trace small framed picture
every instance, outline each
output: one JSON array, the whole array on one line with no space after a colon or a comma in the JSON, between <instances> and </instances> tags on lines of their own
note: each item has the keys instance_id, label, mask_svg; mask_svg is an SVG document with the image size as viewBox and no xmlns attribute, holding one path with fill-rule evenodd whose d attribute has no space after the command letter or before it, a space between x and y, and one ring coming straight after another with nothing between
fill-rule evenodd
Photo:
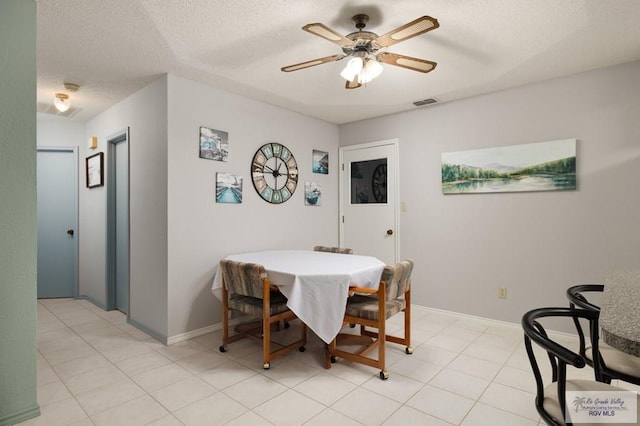
<instances>
[{"instance_id":1,"label":"small framed picture","mask_svg":"<svg viewBox=\"0 0 640 426\"><path fill-rule=\"evenodd\" d=\"M225 203L238 204L242 203L243 194L242 193L242 187L243 177L230 173L219 173L216 174L216 203Z\"/></svg>"},{"instance_id":2,"label":"small framed picture","mask_svg":"<svg viewBox=\"0 0 640 426\"><path fill-rule=\"evenodd\" d=\"M321 151L317 150L313 150L312 161L312 169L313 173L328 174L329 167L328 152Z\"/></svg>"},{"instance_id":3,"label":"small framed picture","mask_svg":"<svg viewBox=\"0 0 640 426\"><path fill-rule=\"evenodd\" d=\"M305 194L304 198L305 202L305 205L310 206L321 206L321 197L322 193L320 185L314 182L305 182Z\"/></svg>"},{"instance_id":4,"label":"small framed picture","mask_svg":"<svg viewBox=\"0 0 640 426\"><path fill-rule=\"evenodd\" d=\"M228 132L204 127L200 127L199 156L200 158L219 161L228 161L229 140L229 136Z\"/></svg>"},{"instance_id":5,"label":"small framed picture","mask_svg":"<svg viewBox=\"0 0 640 426\"><path fill-rule=\"evenodd\" d=\"M92 188L104 185L104 154L101 152L90 156L86 158L86 188Z\"/></svg>"}]
</instances>

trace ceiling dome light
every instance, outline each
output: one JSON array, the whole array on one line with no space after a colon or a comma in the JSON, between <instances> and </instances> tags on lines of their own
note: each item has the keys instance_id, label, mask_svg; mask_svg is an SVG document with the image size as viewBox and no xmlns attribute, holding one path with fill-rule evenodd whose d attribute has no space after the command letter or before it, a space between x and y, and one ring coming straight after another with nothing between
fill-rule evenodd
<instances>
[{"instance_id":1,"label":"ceiling dome light","mask_svg":"<svg viewBox=\"0 0 640 426\"><path fill-rule=\"evenodd\" d=\"M56 93L55 95L54 104L57 109L61 112L65 112L70 108L70 104L69 97L67 94L63 93Z\"/></svg>"},{"instance_id":2,"label":"ceiling dome light","mask_svg":"<svg viewBox=\"0 0 640 426\"><path fill-rule=\"evenodd\" d=\"M360 73L363 68L363 59L360 57L355 57L350 59L346 66L343 70L340 75L347 81L351 81Z\"/></svg>"}]
</instances>

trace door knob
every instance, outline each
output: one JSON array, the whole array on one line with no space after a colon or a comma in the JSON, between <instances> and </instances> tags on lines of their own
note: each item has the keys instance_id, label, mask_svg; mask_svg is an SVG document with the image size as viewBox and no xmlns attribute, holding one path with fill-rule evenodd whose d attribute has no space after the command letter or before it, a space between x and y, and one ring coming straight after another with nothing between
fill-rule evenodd
<instances>
[{"instance_id":1,"label":"door knob","mask_svg":"<svg viewBox=\"0 0 640 426\"><path fill-rule=\"evenodd\" d=\"M74 234L74 230L72 229L70 229L66 231L68 235L69 235L73 236Z\"/></svg>"},{"instance_id":2,"label":"door knob","mask_svg":"<svg viewBox=\"0 0 640 426\"><path fill-rule=\"evenodd\" d=\"M391 235L393 234L393 230L390 229L386 231L387 235Z\"/></svg>"}]
</instances>

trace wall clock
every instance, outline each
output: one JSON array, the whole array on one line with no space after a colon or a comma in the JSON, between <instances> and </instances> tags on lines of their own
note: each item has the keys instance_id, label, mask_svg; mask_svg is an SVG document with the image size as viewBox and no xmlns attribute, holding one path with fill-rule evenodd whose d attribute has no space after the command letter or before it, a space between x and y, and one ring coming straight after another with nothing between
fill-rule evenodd
<instances>
[{"instance_id":1,"label":"wall clock","mask_svg":"<svg viewBox=\"0 0 640 426\"><path fill-rule=\"evenodd\" d=\"M296 161L293 155L289 149L283 145L278 143L267 143L258 149L253 158L251 168L251 172L253 184L258 194L266 201L270 203L277 204L287 201L292 195L297 187L298 175L298 169Z\"/></svg>"},{"instance_id":2,"label":"wall clock","mask_svg":"<svg viewBox=\"0 0 640 426\"><path fill-rule=\"evenodd\" d=\"M383 203L387 202L387 164L379 164L375 169L373 173L372 180L372 188L374 197L376 202Z\"/></svg>"}]
</instances>

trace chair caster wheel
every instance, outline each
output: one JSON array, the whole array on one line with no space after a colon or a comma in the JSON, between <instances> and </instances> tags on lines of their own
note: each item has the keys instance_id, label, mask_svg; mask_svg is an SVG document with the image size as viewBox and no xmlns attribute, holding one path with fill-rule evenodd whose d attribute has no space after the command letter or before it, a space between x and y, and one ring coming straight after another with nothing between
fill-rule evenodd
<instances>
[{"instance_id":1,"label":"chair caster wheel","mask_svg":"<svg viewBox=\"0 0 640 426\"><path fill-rule=\"evenodd\" d=\"M270 368L270 364L269 362L265 362L263 365L263 369L268 370Z\"/></svg>"},{"instance_id":2,"label":"chair caster wheel","mask_svg":"<svg viewBox=\"0 0 640 426\"><path fill-rule=\"evenodd\" d=\"M408 354L412 354L413 352L413 347L409 346L405 348L405 353Z\"/></svg>"},{"instance_id":3,"label":"chair caster wheel","mask_svg":"<svg viewBox=\"0 0 640 426\"><path fill-rule=\"evenodd\" d=\"M337 358L334 356L330 356L330 361L333 365L334 364L337 362Z\"/></svg>"},{"instance_id":4,"label":"chair caster wheel","mask_svg":"<svg viewBox=\"0 0 640 426\"><path fill-rule=\"evenodd\" d=\"M355 328L356 326L356 324L354 323L352 323L350 324L349 325L350 328Z\"/></svg>"},{"instance_id":5,"label":"chair caster wheel","mask_svg":"<svg viewBox=\"0 0 640 426\"><path fill-rule=\"evenodd\" d=\"M381 371L380 371L379 375L381 380L387 380L389 377L389 375L387 371L385 370Z\"/></svg>"},{"instance_id":6,"label":"chair caster wheel","mask_svg":"<svg viewBox=\"0 0 640 426\"><path fill-rule=\"evenodd\" d=\"M303 346L298 348L299 352L305 352L306 350L307 349Z\"/></svg>"},{"instance_id":7,"label":"chair caster wheel","mask_svg":"<svg viewBox=\"0 0 640 426\"><path fill-rule=\"evenodd\" d=\"M223 345L222 344L219 348L219 350L221 353L225 353L227 350L225 346Z\"/></svg>"}]
</instances>

